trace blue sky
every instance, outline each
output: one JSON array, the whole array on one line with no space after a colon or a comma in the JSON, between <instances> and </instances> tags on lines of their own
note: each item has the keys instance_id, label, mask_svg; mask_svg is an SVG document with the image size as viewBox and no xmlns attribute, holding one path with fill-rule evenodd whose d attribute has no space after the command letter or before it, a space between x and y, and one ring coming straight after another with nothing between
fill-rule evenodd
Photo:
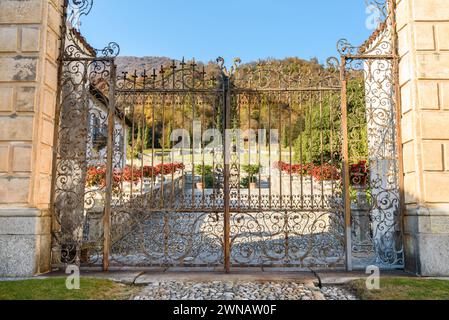
<instances>
[{"instance_id":1,"label":"blue sky","mask_svg":"<svg viewBox=\"0 0 449 320\"><path fill-rule=\"evenodd\" d=\"M364 25L368 16L364 0L173 0L94 0L94 6L89 16L82 19L81 31L94 47L101 48L111 40L119 43L122 55L149 56L166 56L177 59L194 57L202 61L214 60L219 56L224 56L228 63L235 57L239 57L245 62L271 57L280 58L295 56L306 59L317 57L322 63L327 57L336 55L336 41L345 37L355 44L360 44L373 32Z\"/></svg>"}]
</instances>

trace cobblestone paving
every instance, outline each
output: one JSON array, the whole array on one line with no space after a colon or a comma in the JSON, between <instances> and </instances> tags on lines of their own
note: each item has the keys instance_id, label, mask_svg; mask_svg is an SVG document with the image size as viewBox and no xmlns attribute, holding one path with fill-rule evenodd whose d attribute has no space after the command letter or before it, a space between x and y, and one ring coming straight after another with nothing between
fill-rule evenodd
<instances>
[{"instance_id":1,"label":"cobblestone paving","mask_svg":"<svg viewBox=\"0 0 449 320\"><path fill-rule=\"evenodd\" d=\"M323 292L312 285L290 282L225 282L221 281L205 282L180 282L173 281L169 282L155 282L148 285L143 289L139 295L134 298L136 300L237 300L324 300L323 294L330 300L352 300L350 296L342 290L327 288Z\"/></svg>"},{"instance_id":2,"label":"cobblestone paving","mask_svg":"<svg viewBox=\"0 0 449 320\"><path fill-rule=\"evenodd\" d=\"M307 287L303 284L287 282L226 282L215 281L213 282L169 282L153 283L147 286L134 300L313 300L318 299L322 296L319 289Z\"/></svg>"},{"instance_id":3,"label":"cobblestone paving","mask_svg":"<svg viewBox=\"0 0 449 320\"><path fill-rule=\"evenodd\" d=\"M327 300L357 300L356 296L351 293L347 290L343 288L340 286L330 286L328 287L323 287L321 291L326 299Z\"/></svg>"}]
</instances>

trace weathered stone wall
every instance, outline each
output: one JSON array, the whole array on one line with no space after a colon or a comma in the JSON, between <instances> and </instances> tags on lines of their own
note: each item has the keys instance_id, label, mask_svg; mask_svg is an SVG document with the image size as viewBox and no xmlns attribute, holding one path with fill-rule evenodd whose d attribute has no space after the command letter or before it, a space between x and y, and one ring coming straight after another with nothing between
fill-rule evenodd
<instances>
[{"instance_id":1,"label":"weathered stone wall","mask_svg":"<svg viewBox=\"0 0 449 320\"><path fill-rule=\"evenodd\" d=\"M400 80L402 99L402 122L405 175L405 190L407 209L405 220L406 259L407 269L425 275L449 275L449 0L397 0L397 27L399 39L400 63Z\"/></svg>"},{"instance_id":2,"label":"weathered stone wall","mask_svg":"<svg viewBox=\"0 0 449 320\"><path fill-rule=\"evenodd\" d=\"M57 61L59 53L63 0L0 0L0 276L23 276L50 271L50 252L51 244L49 206L50 201L54 124L56 99L58 66Z\"/></svg>"}]
</instances>

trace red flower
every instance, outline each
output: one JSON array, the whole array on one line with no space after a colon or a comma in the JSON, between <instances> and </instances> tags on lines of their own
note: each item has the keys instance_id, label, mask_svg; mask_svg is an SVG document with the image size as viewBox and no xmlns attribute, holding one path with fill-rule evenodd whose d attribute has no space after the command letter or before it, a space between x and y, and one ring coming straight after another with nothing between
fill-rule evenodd
<instances>
[{"instance_id":1,"label":"red flower","mask_svg":"<svg viewBox=\"0 0 449 320\"><path fill-rule=\"evenodd\" d=\"M313 176L316 180L320 181L337 180L341 179L341 175L339 169L334 166L329 164L325 164L322 166L316 166L313 164L297 164L291 165L281 161L274 163L273 168L285 173L297 175L309 176Z\"/></svg>"}]
</instances>

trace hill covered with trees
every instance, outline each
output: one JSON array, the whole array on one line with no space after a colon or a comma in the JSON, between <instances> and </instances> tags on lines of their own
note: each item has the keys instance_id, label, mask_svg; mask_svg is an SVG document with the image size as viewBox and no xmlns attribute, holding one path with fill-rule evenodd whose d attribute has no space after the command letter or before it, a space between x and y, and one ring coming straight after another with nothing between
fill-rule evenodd
<instances>
[{"instance_id":1,"label":"hill covered with trees","mask_svg":"<svg viewBox=\"0 0 449 320\"><path fill-rule=\"evenodd\" d=\"M296 89L301 88L332 87L336 90L330 92L262 93L255 95L242 94L232 102L234 126L243 130L252 129L256 131L262 129L279 128L282 148L286 149L293 148L295 163L331 163L336 164L341 161L341 117L338 66L323 66L315 59L308 61L297 58L288 58L281 60L269 59L238 65L231 82L231 86L248 89ZM154 148L169 148L174 144L169 141L172 128L180 128L184 125L189 132L194 117L191 105L177 100L175 108L183 104L183 112L172 112L173 106L166 101L165 113L160 107L154 112L147 105L142 113L142 105L134 107L133 114L135 125L135 140L139 150L143 145L144 149ZM362 75L354 74L348 84L348 123L350 138L350 153L366 159L368 151L367 142L367 129L365 113L364 84ZM137 69L139 76L145 69L148 75L162 67L169 72L174 60L166 57L122 57L117 59L118 71L127 71L130 75ZM198 101L197 116L203 115L206 127L217 121L221 110L212 110L210 101ZM219 64L212 62L207 63L195 62L199 78L203 69L208 78L214 77L219 78ZM180 69L180 61L175 59L174 64ZM188 69L191 61L185 61ZM257 101L250 101L256 97ZM143 122L142 115L146 116ZM221 85L217 80L216 85ZM203 109L198 108L201 104Z\"/></svg>"}]
</instances>

